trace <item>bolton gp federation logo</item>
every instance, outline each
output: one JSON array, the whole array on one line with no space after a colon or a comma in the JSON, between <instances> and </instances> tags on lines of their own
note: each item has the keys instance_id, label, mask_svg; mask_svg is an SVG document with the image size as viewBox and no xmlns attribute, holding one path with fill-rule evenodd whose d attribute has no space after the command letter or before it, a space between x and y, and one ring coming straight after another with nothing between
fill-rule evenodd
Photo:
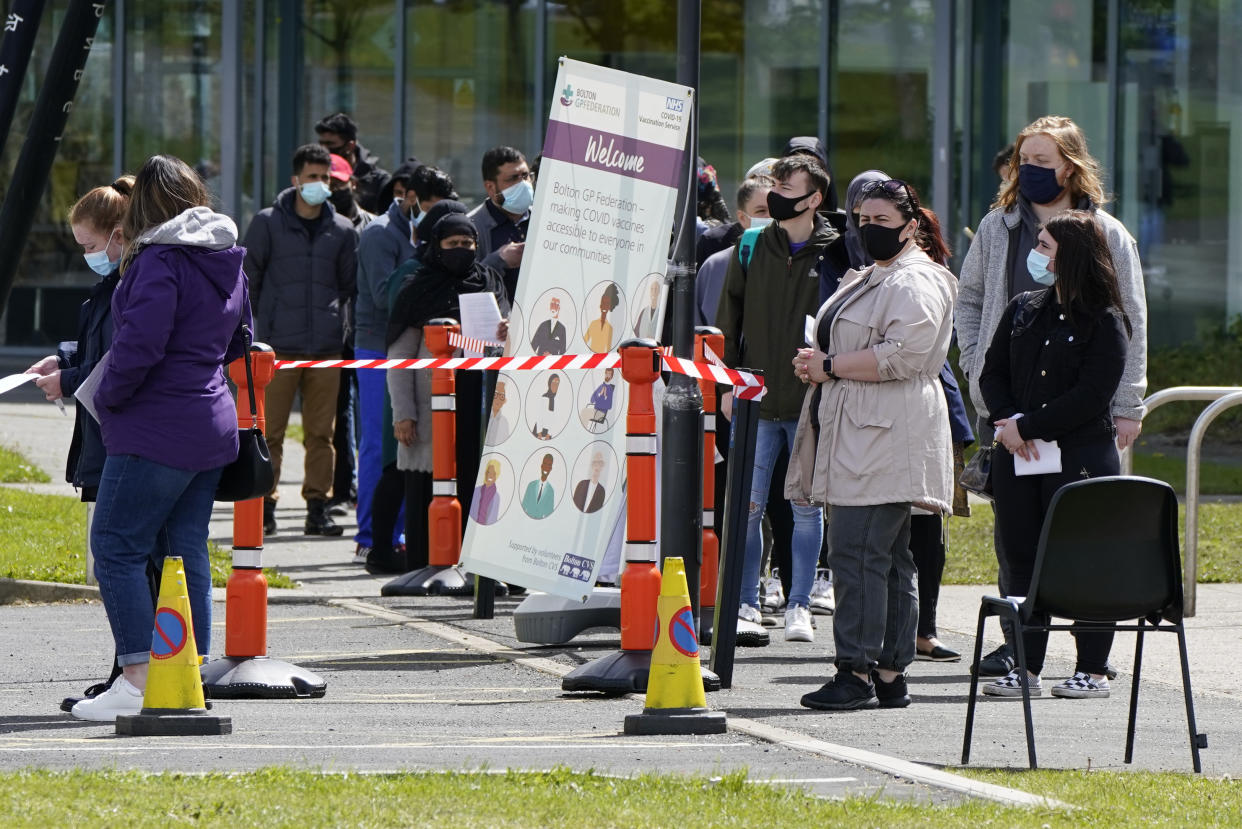
<instances>
[{"instance_id":1,"label":"bolton gp federation logo","mask_svg":"<svg viewBox=\"0 0 1242 829\"><path fill-rule=\"evenodd\" d=\"M560 103L564 106L569 107L573 105L573 101L574 91L572 85L567 85L562 92L560 98Z\"/></svg>"}]
</instances>

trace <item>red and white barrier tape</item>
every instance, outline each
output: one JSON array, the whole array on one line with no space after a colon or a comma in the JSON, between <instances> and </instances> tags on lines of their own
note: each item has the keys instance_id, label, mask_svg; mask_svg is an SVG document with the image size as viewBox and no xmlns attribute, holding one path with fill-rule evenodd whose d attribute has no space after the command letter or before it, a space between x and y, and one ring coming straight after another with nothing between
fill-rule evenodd
<instances>
[{"instance_id":1,"label":"red and white barrier tape","mask_svg":"<svg viewBox=\"0 0 1242 829\"><path fill-rule=\"evenodd\" d=\"M450 331L448 335L448 342L455 348L460 348L467 351L482 354L486 348L493 347L503 347L504 344L496 342L468 337L462 334Z\"/></svg>"},{"instance_id":2,"label":"red and white barrier tape","mask_svg":"<svg viewBox=\"0 0 1242 829\"><path fill-rule=\"evenodd\" d=\"M448 369L526 371L601 369L620 366L621 356L616 352L573 355L544 356L424 358L372 360L276 360L275 369L310 368L381 369L422 369L441 368ZM723 384L744 387L748 395L762 396L763 378L747 372L741 372L725 367L662 355L665 366L670 371L699 379L709 377Z\"/></svg>"},{"instance_id":3,"label":"red and white barrier tape","mask_svg":"<svg viewBox=\"0 0 1242 829\"><path fill-rule=\"evenodd\" d=\"M739 399L757 400L761 400L766 393L766 386L762 385L752 387L748 386L734 386L734 396ZM721 358L705 343L703 345L705 356L709 363L720 368L728 369Z\"/></svg>"}]
</instances>

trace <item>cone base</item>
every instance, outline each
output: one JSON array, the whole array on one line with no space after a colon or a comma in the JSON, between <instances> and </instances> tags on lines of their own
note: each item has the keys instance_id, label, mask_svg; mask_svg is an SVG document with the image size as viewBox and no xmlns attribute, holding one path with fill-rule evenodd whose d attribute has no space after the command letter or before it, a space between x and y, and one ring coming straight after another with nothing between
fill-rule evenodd
<instances>
[{"instance_id":1,"label":"cone base","mask_svg":"<svg viewBox=\"0 0 1242 829\"><path fill-rule=\"evenodd\" d=\"M680 708L676 709L646 709L640 714L626 715L624 723L624 733L628 735L688 735L719 734L727 732L727 722L725 712L711 711L705 708Z\"/></svg>"},{"instance_id":2,"label":"cone base","mask_svg":"<svg viewBox=\"0 0 1242 829\"><path fill-rule=\"evenodd\" d=\"M465 572L458 566L442 566L432 565L403 575L385 584L381 589L381 596L411 596L444 595L460 596L473 595L474 587L472 580L467 579Z\"/></svg>"},{"instance_id":3,"label":"cone base","mask_svg":"<svg viewBox=\"0 0 1242 829\"><path fill-rule=\"evenodd\" d=\"M216 699L276 699L321 698L326 694L326 682L314 673L287 662L266 657L227 657L207 662L201 669L204 693L208 697Z\"/></svg>"},{"instance_id":4,"label":"cone base","mask_svg":"<svg viewBox=\"0 0 1242 829\"><path fill-rule=\"evenodd\" d=\"M562 681L562 691L595 692L618 696L630 693L646 693L650 669L651 651L619 651L580 666L564 677ZM715 692L721 689L721 677L704 666L699 666L705 692Z\"/></svg>"},{"instance_id":5,"label":"cone base","mask_svg":"<svg viewBox=\"0 0 1242 829\"><path fill-rule=\"evenodd\" d=\"M134 715L121 715L116 718L116 734L122 736L207 736L232 734L231 717L208 714L205 709L183 709L170 712L160 710L144 709L142 713Z\"/></svg>"}]
</instances>

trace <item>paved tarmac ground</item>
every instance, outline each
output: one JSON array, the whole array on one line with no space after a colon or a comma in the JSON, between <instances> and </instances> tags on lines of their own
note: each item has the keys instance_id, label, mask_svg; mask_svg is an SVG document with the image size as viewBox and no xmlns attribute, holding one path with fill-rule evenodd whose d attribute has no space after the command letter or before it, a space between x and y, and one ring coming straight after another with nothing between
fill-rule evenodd
<instances>
[{"instance_id":1,"label":"paved tarmac ground","mask_svg":"<svg viewBox=\"0 0 1242 829\"><path fill-rule=\"evenodd\" d=\"M967 685L966 663L914 663L909 672L914 705L904 710L831 714L801 709L797 699L831 674L831 619L819 617L815 644L785 643L778 627L767 649L738 649L734 688L708 695L709 706L728 712L730 732L715 737L623 737L623 716L641 710L639 699L562 694L559 677L577 665L617 649L616 629L589 630L565 646L533 646L515 641L512 617L518 598L499 598L493 620L473 620L468 598L380 598L383 582L351 563L353 541L301 536L302 507L296 480L283 480L279 534L267 540L263 561L301 582L300 590L271 591L269 653L319 673L329 685L323 700L218 701L216 711L233 717L233 735L202 738L116 738L109 726L80 723L57 711L59 698L82 689L105 671L111 645L100 604L0 605L0 652L10 655L0 666L0 768L112 766L158 770L248 769L277 763L336 770L547 768L557 764L624 775L654 770L718 774L747 768L752 779L780 781L826 795L855 794L949 802L973 793L1005 800L1021 795L981 789L950 773L960 757ZM1122 763L1134 637L1119 635L1111 659L1122 671L1109 700L1036 699L1034 715L1040 764L1049 768L1161 769L1189 772L1190 761L1174 636L1147 636L1134 765ZM1242 699L1236 656L1242 639L1242 585L1203 585L1199 592L1199 615L1187 621L1198 730L1209 734L1205 773L1241 775ZM69 427L52 406L0 404L0 444L15 446L56 476L69 440ZM1019 768L1026 766L1020 702L987 698L978 705L972 766ZM949 586L940 597L940 627L946 645L969 652L982 586ZM1061 633L1050 643L1046 687L1072 672L1072 641ZM218 506L211 535L227 548L231 531L231 507ZM214 657L223 650L224 590L216 590ZM286 444L286 471L301 471L301 446ZM72 494L66 484L51 484L37 489Z\"/></svg>"}]
</instances>

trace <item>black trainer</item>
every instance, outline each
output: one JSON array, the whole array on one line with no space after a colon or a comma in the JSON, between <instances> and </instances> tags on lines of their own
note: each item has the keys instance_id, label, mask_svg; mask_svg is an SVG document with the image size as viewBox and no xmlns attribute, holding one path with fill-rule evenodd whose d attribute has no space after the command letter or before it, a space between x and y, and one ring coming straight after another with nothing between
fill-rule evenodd
<instances>
[{"instance_id":1,"label":"black trainer","mask_svg":"<svg viewBox=\"0 0 1242 829\"><path fill-rule=\"evenodd\" d=\"M1012 648L1006 643L985 656L979 662L977 676L982 677L1005 677L1016 665Z\"/></svg>"},{"instance_id":2,"label":"black trainer","mask_svg":"<svg viewBox=\"0 0 1242 829\"><path fill-rule=\"evenodd\" d=\"M903 708L911 705L911 699L909 695L905 675L901 673L890 682L886 683L879 676L878 671L872 671L871 676L879 708Z\"/></svg>"},{"instance_id":3,"label":"black trainer","mask_svg":"<svg viewBox=\"0 0 1242 829\"><path fill-rule=\"evenodd\" d=\"M802 706L819 710L838 711L872 709L879 707L875 686L871 682L861 680L849 670L839 670L832 680L817 691L806 694L800 700Z\"/></svg>"},{"instance_id":4,"label":"black trainer","mask_svg":"<svg viewBox=\"0 0 1242 829\"><path fill-rule=\"evenodd\" d=\"M373 575L399 575L408 572L406 551L404 545L398 545L387 550L381 550L373 548L367 554L364 565L367 572Z\"/></svg>"}]
</instances>

